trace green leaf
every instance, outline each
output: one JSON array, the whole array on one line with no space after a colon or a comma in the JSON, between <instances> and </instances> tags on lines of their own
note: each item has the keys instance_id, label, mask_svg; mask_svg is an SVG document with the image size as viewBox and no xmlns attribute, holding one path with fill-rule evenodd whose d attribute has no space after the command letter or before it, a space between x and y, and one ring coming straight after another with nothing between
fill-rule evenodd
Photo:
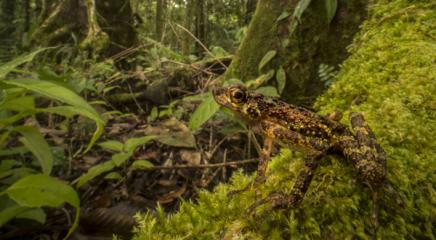
<instances>
[{"instance_id":1,"label":"green leaf","mask_svg":"<svg viewBox=\"0 0 436 240\"><path fill-rule=\"evenodd\" d=\"M129 168L130 170L145 169L150 169L154 167L154 166L150 161L144 160L137 160L133 162Z\"/></svg>"},{"instance_id":2,"label":"green leaf","mask_svg":"<svg viewBox=\"0 0 436 240\"><path fill-rule=\"evenodd\" d=\"M249 89L255 89L259 87L270 80L274 75L275 74L275 70L271 69L265 74L263 74L258 77L254 80L247 81L246 83L246 87Z\"/></svg>"},{"instance_id":3,"label":"green leaf","mask_svg":"<svg viewBox=\"0 0 436 240\"><path fill-rule=\"evenodd\" d=\"M110 140L97 144L103 148L110 150L116 151L119 152L123 151L124 145L124 144L118 141L112 140Z\"/></svg>"},{"instance_id":4,"label":"green leaf","mask_svg":"<svg viewBox=\"0 0 436 240\"><path fill-rule=\"evenodd\" d=\"M113 172L106 174L107 175L103 178L107 179L112 180L117 180L122 178L122 176L117 172Z\"/></svg>"},{"instance_id":5,"label":"green leaf","mask_svg":"<svg viewBox=\"0 0 436 240\"><path fill-rule=\"evenodd\" d=\"M4 160L0 161L0 173L4 171L7 171L13 168L14 166L19 165L21 164L15 160Z\"/></svg>"},{"instance_id":6,"label":"green leaf","mask_svg":"<svg viewBox=\"0 0 436 240\"><path fill-rule=\"evenodd\" d=\"M68 104L73 106L69 108L70 113L71 112L75 111L76 113L81 114L95 121L97 126L96 131L95 131L85 152L88 151L103 132L105 122L99 115L94 108L90 105L82 98L78 95L72 91L64 87L51 82L25 78L21 79L5 80L2 82L12 85L24 88L28 90L33 91L42 95Z\"/></svg>"},{"instance_id":7,"label":"green leaf","mask_svg":"<svg viewBox=\"0 0 436 240\"><path fill-rule=\"evenodd\" d=\"M291 14L289 12L285 11L284 12L283 11L279 17L278 17L276 21L278 22L290 16Z\"/></svg>"},{"instance_id":8,"label":"green leaf","mask_svg":"<svg viewBox=\"0 0 436 240\"><path fill-rule=\"evenodd\" d=\"M280 96L277 91L277 89L271 86L264 86L266 87L261 87L257 89L256 88L256 92L260 93L264 95L274 97L278 97Z\"/></svg>"},{"instance_id":9,"label":"green leaf","mask_svg":"<svg viewBox=\"0 0 436 240\"><path fill-rule=\"evenodd\" d=\"M12 199L21 206L34 208L37 207L57 207L66 202L76 208L76 214L74 222L65 239L68 238L77 226L80 212L80 200L75 190L70 186L53 177L41 174L35 174L23 178L18 181L9 187L5 192Z\"/></svg>"},{"instance_id":10,"label":"green leaf","mask_svg":"<svg viewBox=\"0 0 436 240\"><path fill-rule=\"evenodd\" d=\"M38 130L32 127L28 126L19 126L13 130L18 132L23 136L20 140L26 148L30 150L37 159L41 166L43 173L47 175L50 175L53 165L53 156L49 146L47 142L42 135Z\"/></svg>"},{"instance_id":11,"label":"green leaf","mask_svg":"<svg viewBox=\"0 0 436 240\"><path fill-rule=\"evenodd\" d=\"M286 73L282 66L280 66L280 67L277 71L276 75L277 85L278 86L277 89L279 94L281 94L283 91L285 87L286 83Z\"/></svg>"},{"instance_id":12,"label":"green leaf","mask_svg":"<svg viewBox=\"0 0 436 240\"><path fill-rule=\"evenodd\" d=\"M15 206L10 206L4 209L1 209L0 214L0 227L7 223L9 221L14 218L18 215L28 210L29 210L29 208L20 206L18 205L13 205Z\"/></svg>"},{"instance_id":13,"label":"green leaf","mask_svg":"<svg viewBox=\"0 0 436 240\"><path fill-rule=\"evenodd\" d=\"M152 121L156 120L159 115L158 109L155 105L155 107L153 107L151 111L149 117L148 115L148 120L151 121Z\"/></svg>"},{"instance_id":14,"label":"green leaf","mask_svg":"<svg viewBox=\"0 0 436 240\"><path fill-rule=\"evenodd\" d=\"M84 174L78 178L77 187L79 188L85 184L89 181L93 179L103 173L111 170L116 167L114 161L110 160L105 162L94 166L89 169L87 173Z\"/></svg>"},{"instance_id":15,"label":"green leaf","mask_svg":"<svg viewBox=\"0 0 436 240\"><path fill-rule=\"evenodd\" d=\"M39 53L48 49L49 48L44 48L35 51L26 55L20 56L16 58L11 61L0 66L0 79L5 77L6 75L12 71L17 67L22 64L33 60L34 57Z\"/></svg>"},{"instance_id":16,"label":"green leaf","mask_svg":"<svg viewBox=\"0 0 436 240\"><path fill-rule=\"evenodd\" d=\"M14 98L6 101L0 104L0 110L4 110L21 111L29 111L34 109L35 107L35 102L33 97L29 96L22 96L20 97Z\"/></svg>"},{"instance_id":17,"label":"green leaf","mask_svg":"<svg viewBox=\"0 0 436 240\"><path fill-rule=\"evenodd\" d=\"M259 64L259 68L258 66L259 71L269 62L276 56L277 52L276 50L271 50L267 52L262 59Z\"/></svg>"},{"instance_id":18,"label":"green leaf","mask_svg":"<svg viewBox=\"0 0 436 240\"><path fill-rule=\"evenodd\" d=\"M119 153L112 155L112 161L115 165L115 166L119 167L120 166L131 157L132 153L133 152L129 152L127 153Z\"/></svg>"},{"instance_id":19,"label":"green leaf","mask_svg":"<svg viewBox=\"0 0 436 240\"><path fill-rule=\"evenodd\" d=\"M39 223L44 224L46 220L46 215L44 211L40 208L31 208L33 209L29 209L17 215L16 218L27 219L33 220L39 222Z\"/></svg>"},{"instance_id":20,"label":"green leaf","mask_svg":"<svg viewBox=\"0 0 436 240\"><path fill-rule=\"evenodd\" d=\"M21 146L19 147L15 147L7 149L0 149L0 157L3 156L20 155L24 154L30 151L29 150L29 149L25 147Z\"/></svg>"},{"instance_id":21,"label":"green leaf","mask_svg":"<svg viewBox=\"0 0 436 240\"><path fill-rule=\"evenodd\" d=\"M330 23L333 19L336 13L337 5L337 0L325 0L326 10L326 14L328 23Z\"/></svg>"},{"instance_id":22,"label":"green leaf","mask_svg":"<svg viewBox=\"0 0 436 240\"><path fill-rule=\"evenodd\" d=\"M127 152L133 152L138 146L143 145L156 138L157 137L152 135L150 136L146 136L138 138L131 138L126 141L124 145L124 151Z\"/></svg>"},{"instance_id":23,"label":"green leaf","mask_svg":"<svg viewBox=\"0 0 436 240\"><path fill-rule=\"evenodd\" d=\"M311 1L312 0L300 0L297 5L295 9L294 10L293 14L293 18L296 18L299 22L300 20L302 15L309 5L310 5Z\"/></svg>"},{"instance_id":24,"label":"green leaf","mask_svg":"<svg viewBox=\"0 0 436 240\"><path fill-rule=\"evenodd\" d=\"M192 130L196 130L200 128L202 124L203 124L207 121L218 111L220 107L215 101L211 93L208 93L206 97L203 101L197 108L191 116L190 120L189 121L189 128Z\"/></svg>"}]
</instances>

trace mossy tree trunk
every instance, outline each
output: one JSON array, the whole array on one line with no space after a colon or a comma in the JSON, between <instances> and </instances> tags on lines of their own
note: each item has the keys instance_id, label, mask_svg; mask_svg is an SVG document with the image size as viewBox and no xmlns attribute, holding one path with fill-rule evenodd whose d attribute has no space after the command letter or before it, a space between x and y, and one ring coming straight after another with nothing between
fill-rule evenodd
<instances>
[{"instance_id":1,"label":"mossy tree trunk","mask_svg":"<svg viewBox=\"0 0 436 240\"><path fill-rule=\"evenodd\" d=\"M322 115L338 110L344 113L343 123L349 124L347 119L350 112L361 112L387 154L387 184L374 203L372 192L358 177L350 163L337 156L324 157L322 166L318 168L304 200L298 208L272 211L267 206L259 207L247 217L247 208L272 192L282 191L289 192L304 161L301 155L285 150L270 162L267 181L256 190L252 188L249 192L229 196L229 192L243 188L253 179L240 172L233 175L231 183L218 185L213 192L200 191L197 201L183 201L178 212L166 218L152 212L140 218L133 240L152 239L178 239L182 238L199 239L427 239L436 239L436 135L436 70L436 50L435 45L436 27L436 4L434 0L411 1L407 0L377 0L370 3L370 16L363 24L349 47L350 55L343 63L337 78L328 91L318 98L316 106ZM374 227L373 214L378 205L379 227Z\"/></svg>"},{"instance_id":2,"label":"mossy tree trunk","mask_svg":"<svg viewBox=\"0 0 436 240\"><path fill-rule=\"evenodd\" d=\"M244 20L244 24L248 24L252 18L252 16L256 8L257 2L257 0L247 0L246 3L246 8Z\"/></svg>"},{"instance_id":3,"label":"mossy tree trunk","mask_svg":"<svg viewBox=\"0 0 436 240\"><path fill-rule=\"evenodd\" d=\"M326 64L336 68L347 56L346 46L350 44L353 36L357 31L360 24L365 18L367 14L366 7L367 1L360 0L356 1L338 0L337 8L333 19L329 22L326 6L326 1L312 1L302 14L300 20L292 15L300 1L296 0L289 1L273 0L259 0L245 37L241 43L232 63L226 73L225 78L237 78L245 81L253 79L272 69L277 70L281 65L286 73L286 87L282 95L288 101L299 103L311 103L322 91L324 87L318 75L319 64ZM276 55L260 73L258 67L261 60L268 51L277 51ZM291 28L296 23L296 29Z\"/></svg>"},{"instance_id":4,"label":"mossy tree trunk","mask_svg":"<svg viewBox=\"0 0 436 240\"><path fill-rule=\"evenodd\" d=\"M58 45L60 43L80 43L81 49L87 50L92 56L102 54L105 56L109 56L132 46L135 42L136 38L136 34L133 28L133 14L129 0L64 0L42 12L44 18L39 26L32 35L32 41L33 45L46 46ZM41 6L46 7L46 3Z\"/></svg>"}]
</instances>

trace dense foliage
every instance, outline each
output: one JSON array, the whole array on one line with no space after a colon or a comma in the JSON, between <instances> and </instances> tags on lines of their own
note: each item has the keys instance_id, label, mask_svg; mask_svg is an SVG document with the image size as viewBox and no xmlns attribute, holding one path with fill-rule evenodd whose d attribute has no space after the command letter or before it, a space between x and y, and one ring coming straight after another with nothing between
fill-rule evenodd
<instances>
[{"instance_id":1,"label":"dense foliage","mask_svg":"<svg viewBox=\"0 0 436 240\"><path fill-rule=\"evenodd\" d=\"M351 166L340 159L328 157L319 169L300 208L288 211L265 212L263 207L257 210L256 217L244 218L244 212L256 199L253 191L232 197L227 196L228 190L239 189L253 178L240 174L234 174L231 184L222 184L212 192L201 191L197 201L183 203L178 213L166 217L161 210L156 213L137 216L140 224L136 231L136 239L266 239L294 238L299 239L367 239L373 237L389 239L435 239L436 194L435 187L436 161L435 157L436 141L434 134L436 126L435 103L436 74L434 70L434 61L436 54L434 41L435 31L435 5L429 1L414 1L397 0L393 2L379 1L371 7L369 19L363 26L350 49L352 55L343 65L337 79L330 89L318 99L316 106L324 113L340 109L347 116L350 111L362 112L375 132L388 157L388 179L396 193L385 191L380 201L380 228L374 229L370 216L373 205L370 192L358 179ZM302 162L302 155L284 150L280 155L274 158L270 165L268 182L262 188L263 196L276 189L289 190ZM345 116L343 123L348 122Z\"/></svg>"},{"instance_id":2,"label":"dense foliage","mask_svg":"<svg viewBox=\"0 0 436 240\"><path fill-rule=\"evenodd\" d=\"M436 239L436 137L436 83L435 61L436 57L436 4L429 0L323 1L235 0L1 0L0 5L0 239L45 239L110 237L117 233L125 239L167 239ZM326 156L319 168L301 206L295 209L269 211L268 205L259 206L251 215L246 215L246 208L277 189L289 192L303 164L304 154L283 149L270 161L267 181L258 188L229 197L229 191L243 188L255 178L244 172L256 169L260 147L247 124L216 104L210 90L216 86L236 83L266 95L276 96L295 104L316 108L321 115L339 111L345 113L341 121L348 125L349 112L362 112L388 156L388 184L376 202L371 191L361 180L351 165L338 156ZM375 226L373 210L378 207L379 227Z\"/></svg>"}]
</instances>

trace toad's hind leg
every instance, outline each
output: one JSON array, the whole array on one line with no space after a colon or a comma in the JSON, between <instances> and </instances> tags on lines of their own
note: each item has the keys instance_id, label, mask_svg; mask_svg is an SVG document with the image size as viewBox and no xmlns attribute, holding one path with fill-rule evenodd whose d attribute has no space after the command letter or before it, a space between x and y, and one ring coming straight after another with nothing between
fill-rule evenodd
<instances>
[{"instance_id":1,"label":"toad's hind leg","mask_svg":"<svg viewBox=\"0 0 436 240\"><path fill-rule=\"evenodd\" d=\"M252 213L257 207L266 203L271 203L271 208L294 208L298 206L302 201L304 196L308 189L314 175L314 173L324 155L323 152L315 155L311 155L306 158L304 166L300 171L295 182L290 194L286 194L282 192L274 192L269 195L265 198L258 201L251 206L247 210L247 214Z\"/></svg>"},{"instance_id":2,"label":"toad's hind leg","mask_svg":"<svg viewBox=\"0 0 436 240\"><path fill-rule=\"evenodd\" d=\"M357 169L361 173L363 178L373 187L377 187L381 185L385 179L386 171L386 155L384 151L381 147L377 142L375 135L369 127L364 119L362 114L352 112L354 113L350 113L350 121L358 143L359 147L360 159L355 162Z\"/></svg>"},{"instance_id":3,"label":"toad's hind leg","mask_svg":"<svg viewBox=\"0 0 436 240\"><path fill-rule=\"evenodd\" d=\"M359 147L357 150L360 154L360 158L355 160L356 167L360 174L370 186L373 194L373 198L372 221L376 229L378 228L379 224L378 217L379 203L379 196L381 188L385 181L386 171L386 154L379 144L377 143L375 135L366 123L361 113L350 113L350 121L358 143Z\"/></svg>"}]
</instances>

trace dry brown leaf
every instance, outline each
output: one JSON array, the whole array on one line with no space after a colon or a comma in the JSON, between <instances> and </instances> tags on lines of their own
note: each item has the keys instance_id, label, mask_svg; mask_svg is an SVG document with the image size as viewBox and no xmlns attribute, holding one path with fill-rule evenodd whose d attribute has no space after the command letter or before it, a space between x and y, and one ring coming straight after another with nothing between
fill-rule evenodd
<instances>
[{"instance_id":1,"label":"dry brown leaf","mask_svg":"<svg viewBox=\"0 0 436 240\"><path fill-rule=\"evenodd\" d=\"M183 161L190 165L199 165L201 162L201 153L197 151L182 150L181 152L180 150L180 156Z\"/></svg>"},{"instance_id":2,"label":"dry brown leaf","mask_svg":"<svg viewBox=\"0 0 436 240\"><path fill-rule=\"evenodd\" d=\"M196 146L195 138L187 126L175 118L172 118L161 122L156 126L148 126L144 131L144 135L153 135L158 136L156 140L164 144L176 147L180 147L195 148Z\"/></svg>"},{"instance_id":3,"label":"dry brown leaf","mask_svg":"<svg viewBox=\"0 0 436 240\"><path fill-rule=\"evenodd\" d=\"M187 188L187 184L185 183L183 186L178 189L174 190L163 196L158 198L158 202L161 204L164 204L169 203L175 200L175 199L179 198L186 192Z\"/></svg>"}]
</instances>

